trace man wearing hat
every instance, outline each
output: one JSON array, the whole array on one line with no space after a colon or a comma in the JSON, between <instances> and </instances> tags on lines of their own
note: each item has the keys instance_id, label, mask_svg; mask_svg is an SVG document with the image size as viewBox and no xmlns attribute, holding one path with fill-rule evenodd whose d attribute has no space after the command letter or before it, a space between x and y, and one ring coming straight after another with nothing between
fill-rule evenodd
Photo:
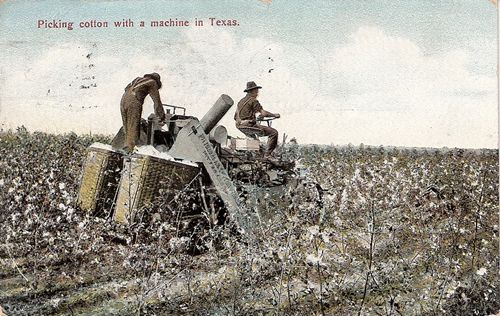
<instances>
[{"instance_id":1,"label":"man wearing hat","mask_svg":"<svg viewBox=\"0 0 500 316\"><path fill-rule=\"evenodd\" d=\"M257 124L256 119L256 114L259 113L261 117L270 117L279 118L281 115L269 112L263 109L263 108L257 99L259 91L262 87L257 85L254 81L247 82L246 90L246 96L239 101L234 118L236 122L236 127L245 134L256 134L259 136L268 136L268 142L265 157L270 157L272 152L276 148L278 139L278 131L271 127Z\"/></svg>"},{"instance_id":2,"label":"man wearing hat","mask_svg":"<svg viewBox=\"0 0 500 316\"><path fill-rule=\"evenodd\" d=\"M140 127L143 103L147 95L150 95L154 103L155 114L159 117L160 121L165 120L165 114L159 94L159 90L162 86L160 79L160 75L156 73L152 73L150 74L146 74L142 77L138 77L128 84L122 97L120 106L125 136L125 141L126 147L129 152L132 152L140 136Z\"/></svg>"}]
</instances>

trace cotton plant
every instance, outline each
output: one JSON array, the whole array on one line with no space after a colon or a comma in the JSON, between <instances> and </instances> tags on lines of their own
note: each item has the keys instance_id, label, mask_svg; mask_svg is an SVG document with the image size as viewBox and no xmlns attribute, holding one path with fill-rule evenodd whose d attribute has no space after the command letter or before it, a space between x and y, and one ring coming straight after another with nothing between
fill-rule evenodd
<instances>
[{"instance_id":1,"label":"cotton plant","mask_svg":"<svg viewBox=\"0 0 500 316\"><path fill-rule=\"evenodd\" d=\"M75 203L81 165L88 146L96 141L110 142L105 136L50 135L22 129L0 135L0 232L5 238L0 249L0 272L4 276L21 280L19 284L0 293L1 305L9 311L22 304L24 314L60 314L70 307L93 312L102 307L124 315L168 312L232 314L279 314L302 315L304 310L317 314L401 314L405 315L434 314L495 314L498 310L497 243L498 151L420 150L349 146L343 147L299 146L287 154L299 161L307 181L318 184L324 191L321 198L310 187L290 188L279 194L269 194L256 207L271 213L267 223L259 228L256 240L247 240L226 223L208 223L206 217L180 220L181 207L192 208L196 189L182 197L186 202L171 210L162 205L143 211L159 215L144 218L144 223L128 227L116 224L106 215L96 216L80 209ZM430 186L439 191L425 194Z\"/></svg>"}]
</instances>

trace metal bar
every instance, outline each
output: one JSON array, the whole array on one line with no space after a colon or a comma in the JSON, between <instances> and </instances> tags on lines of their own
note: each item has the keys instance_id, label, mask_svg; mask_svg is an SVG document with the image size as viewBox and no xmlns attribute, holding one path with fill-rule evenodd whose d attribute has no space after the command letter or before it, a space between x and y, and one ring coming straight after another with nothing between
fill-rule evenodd
<instances>
[{"instance_id":1,"label":"metal bar","mask_svg":"<svg viewBox=\"0 0 500 316\"><path fill-rule=\"evenodd\" d=\"M210 132L228 111L234 103L232 99L227 95L223 94L203 117L200 121L200 125L202 126L203 130L208 135Z\"/></svg>"}]
</instances>

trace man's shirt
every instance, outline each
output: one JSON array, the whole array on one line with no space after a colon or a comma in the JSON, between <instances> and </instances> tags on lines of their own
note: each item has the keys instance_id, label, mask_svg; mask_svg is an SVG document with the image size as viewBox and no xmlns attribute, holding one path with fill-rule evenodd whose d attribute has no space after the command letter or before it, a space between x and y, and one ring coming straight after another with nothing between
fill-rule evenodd
<instances>
[{"instance_id":1,"label":"man's shirt","mask_svg":"<svg viewBox=\"0 0 500 316\"><path fill-rule=\"evenodd\" d=\"M251 120L255 121L255 115L262 110L262 107L257 99L249 94L248 94L239 101L237 107L234 119L238 122L238 116L240 121Z\"/></svg>"},{"instance_id":2,"label":"man's shirt","mask_svg":"<svg viewBox=\"0 0 500 316\"><path fill-rule=\"evenodd\" d=\"M138 77L131 82L125 89L126 91L130 89L130 90L141 103L142 104L145 98L149 93L154 103L155 114L162 120L164 119L165 115L158 88L156 81L153 79L145 77Z\"/></svg>"}]
</instances>

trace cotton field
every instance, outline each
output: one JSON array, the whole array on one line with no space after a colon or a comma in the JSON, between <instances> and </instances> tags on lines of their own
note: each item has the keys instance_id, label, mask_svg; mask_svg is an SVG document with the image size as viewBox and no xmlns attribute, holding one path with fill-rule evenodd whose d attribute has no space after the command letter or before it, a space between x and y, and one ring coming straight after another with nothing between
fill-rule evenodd
<instances>
[{"instance_id":1,"label":"cotton field","mask_svg":"<svg viewBox=\"0 0 500 316\"><path fill-rule=\"evenodd\" d=\"M32 133L22 129L0 133L0 302L6 315L178 315L490 315L500 313L500 299L498 273L498 150L384 148L361 146L291 146L283 150L283 154L293 157L301 168L307 183L318 190L297 186L261 193L252 199L252 191L246 191L248 202L265 217L256 239L248 240L229 225L222 214L209 214L197 205L187 191L177 209L157 207L145 208L141 222L123 226L112 222L108 209L93 215L80 210L76 204L80 174L87 147L95 141L110 142L108 137Z\"/></svg>"}]
</instances>

